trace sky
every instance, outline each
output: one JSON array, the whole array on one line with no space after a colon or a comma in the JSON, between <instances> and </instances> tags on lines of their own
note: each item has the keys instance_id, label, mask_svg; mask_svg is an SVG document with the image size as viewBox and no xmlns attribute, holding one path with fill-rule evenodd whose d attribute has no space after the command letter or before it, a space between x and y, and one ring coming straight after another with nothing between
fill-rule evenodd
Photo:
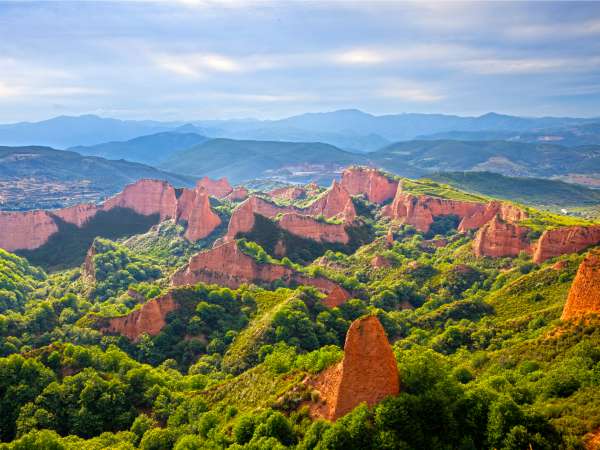
<instances>
[{"instance_id":1,"label":"sky","mask_svg":"<svg viewBox=\"0 0 600 450\"><path fill-rule=\"evenodd\" d=\"M278 118L301 113L356 108L375 114L411 112L477 115L492 111L525 116L600 116L600 2L517 2L267 1L223 1L189 0L109 2L0 1L0 122L35 121L59 115L94 114L118 118L186 121L204 119L253 118Z\"/></svg>"}]
</instances>

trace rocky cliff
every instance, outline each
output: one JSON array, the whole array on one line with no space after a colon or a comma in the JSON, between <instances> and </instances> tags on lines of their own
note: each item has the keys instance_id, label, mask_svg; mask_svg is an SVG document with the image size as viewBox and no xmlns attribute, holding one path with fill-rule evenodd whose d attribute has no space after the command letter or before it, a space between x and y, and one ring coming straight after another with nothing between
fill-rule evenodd
<instances>
[{"instance_id":1,"label":"rocky cliff","mask_svg":"<svg viewBox=\"0 0 600 450\"><path fill-rule=\"evenodd\" d=\"M244 283L269 284L279 279L287 284L301 284L313 286L327 294L329 303L339 302L342 294L349 299L348 293L331 280L324 278L311 278L294 270L289 267L277 264L259 263L240 249L235 241L217 246L210 250L199 253L191 257L187 265L173 275L171 282L173 286L191 285L201 282L237 288ZM332 294L330 299L328 294Z\"/></svg>"},{"instance_id":2,"label":"rocky cliff","mask_svg":"<svg viewBox=\"0 0 600 450\"><path fill-rule=\"evenodd\" d=\"M281 206L258 197L250 197L238 206L234 211L231 217L226 235L222 242L230 242L240 233L246 233L252 230L255 222L254 213L272 219L279 215L283 215L280 225L283 228L296 235L324 242L341 242L346 243L350 240L342 225L329 224L312 219L310 216L318 216L322 215L328 218L336 217L341 219L346 223L351 223L356 217L356 212L350 196L338 183L334 182L329 190L303 210L292 206ZM286 218L286 214L291 216Z\"/></svg>"},{"instance_id":3,"label":"rocky cliff","mask_svg":"<svg viewBox=\"0 0 600 450\"><path fill-rule=\"evenodd\" d=\"M191 240L201 239L209 234L220 224L220 220L210 207L206 193L201 189L183 189L178 199L175 190L168 182L154 180L141 180L125 187L122 192L108 199L101 205L83 204L52 211L0 212L0 247L10 251L25 249L32 250L44 245L51 236L58 231L60 222L63 221L81 228L100 211L109 211L115 208L124 208L132 210L138 214L147 216L156 215L162 220L177 218L189 224L185 235Z\"/></svg>"},{"instance_id":4,"label":"rocky cliff","mask_svg":"<svg viewBox=\"0 0 600 450\"><path fill-rule=\"evenodd\" d=\"M0 248L10 251L22 249L34 249L39 247L45 243L50 236L58 231L58 227L52 215L46 211L28 211L26 212L0 212Z\"/></svg>"},{"instance_id":5,"label":"rocky cliff","mask_svg":"<svg viewBox=\"0 0 600 450\"><path fill-rule=\"evenodd\" d=\"M578 252L585 249L590 246L600 243L600 226L592 226L588 227L580 226L575 226L571 227L565 227L554 229L544 231L537 243L533 258L536 263L540 263L550 258L565 254Z\"/></svg>"},{"instance_id":6,"label":"rocky cliff","mask_svg":"<svg viewBox=\"0 0 600 450\"><path fill-rule=\"evenodd\" d=\"M233 188L225 177L221 178L217 180L213 180L205 176L205 177L198 181L197 180L196 188L203 189L210 195L219 198L223 198L230 194L233 190Z\"/></svg>"},{"instance_id":7,"label":"rocky cliff","mask_svg":"<svg viewBox=\"0 0 600 450\"><path fill-rule=\"evenodd\" d=\"M106 333L113 333L122 335L133 341L137 341L142 334L146 333L152 336L157 335L166 324L166 317L169 312L173 311L177 308L177 304L171 293L167 293L166 295L150 300L138 309L133 311L126 316L116 317L108 319L108 323L100 328L100 331Z\"/></svg>"},{"instance_id":8,"label":"rocky cliff","mask_svg":"<svg viewBox=\"0 0 600 450\"><path fill-rule=\"evenodd\" d=\"M600 250L596 249L589 252L578 268L578 271L571 287L561 318L563 321L593 313L600 314Z\"/></svg>"},{"instance_id":9,"label":"rocky cliff","mask_svg":"<svg viewBox=\"0 0 600 450\"><path fill-rule=\"evenodd\" d=\"M529 253L531 250L531 244L527 236L529 229L501 219L499 216L494 216L493 219L484 225L477 231L473 244L474 254L479 257L484 256L497 257L518 256L520 252L524 251Z\"/></svg>"},{"instance_id":10,"label":"rocky cliff","mask_svg":"<svg viewBox=\"0 0 600 450\"><path fill-rule=\"evenodd\" d=\"M221 223L219 216L211 209L208 193L202 188L197 187L194 189L183 189L183 190L178 200L176 217L177 221L184 221L187 225L185 236L188 240L193 241L205 238L213 232Z\"/></svg>"},{"instance_id":11,"label":"rocky cliff","mask_svg":"<svg viewBox=\"0 0 600 450\"><path fill-rule=\"evenodd\" d=\"M339 217L348 223L353 221L357 216L350 194L338 182L334 180L331 187L318 198L304 209L302 213L315 216L322 215L327 218Z\"/></svg>"},{"instance_id":12,"label":"rocky cliff","mask_svg":"<svg viewBox=\"0 0 600 450\"><path fill-rule=\"evenodd\" d=\"M291 186L272 190L267 193L271 198L285 200L294 200L301 199L306 197L306 191L304 188L297 186Z\"/></svg>"},{"instance_id":13,"label":"rocky cliff","mask_svg":"<svg viewBox=\"0 0 600 450\"><path fill-rule=\"evenodd\" d=\"M332 420L336 420L351 411L363 401L371 407L387 397L399 393L399 377L396 360L383 328L376 316L367 316L353 322L348 331L346 337L343 361L323 372L313 383L313 387L320 392L322 402L311 409L312 415Z\"/></svg>"},{"instance_id":14,"label":"rocky cliff","mask_svg":"<svg viewBox=\"0 0 600 450\"><path fill-rule=\"evenodd\" d=\"M351 167L344 170L342 174L341 185L350 195L356 195L365 194L369 201L377 203L381 203L389 199L394 198L398 187L398 182L387 177L380 171L374 168L358 167Z\"/></svg>"},{"instance_id":15,"label":"rocky cliff","mask_svg":"<svg viewBox=\"0 0 600 450\"><path fill-rule=\"evenodd\" d=\"M286 213L279 219L278 223L280 227L295 235L311 239L319 242L330 243L337 243L346 244L351 240L343 224L336 224L319 221L309 216L302 215L297 213Z\"/></svg>"},{"instance_id":16,"label":"rocky cliff","mask_svg":"<svg viewBox=\"0 0 600 450\"><path fill-rule=\"evenodd\" d=\"M231 201L240 201L245 200L248 196L248 191L245 187L241 186L236 186L225 198Z\"/></svg>"}]
</instances>

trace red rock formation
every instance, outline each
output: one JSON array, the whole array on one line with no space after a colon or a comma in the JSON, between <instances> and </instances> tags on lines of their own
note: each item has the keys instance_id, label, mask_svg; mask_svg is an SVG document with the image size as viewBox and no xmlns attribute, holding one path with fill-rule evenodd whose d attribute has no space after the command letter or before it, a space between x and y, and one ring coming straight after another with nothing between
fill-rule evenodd
<instances>
[{"instance_id":1,"label":"red rock formation","mask_svg":"<svg viewBox=\"0 0 600 450\"><path fill-rule=\"evenodd\" d=\"M390 179L377 169L361 167L351 167L343 171L342 176L341 185L349 194L354 195L365 194L369 201L377 203L381 203L394 197L396 193L398 185L397 181Z\"/></svg>"},{"instance_id":2,"label":"red rock formation","mask_svg":"<svg viewBox=\"0 0 600 450\"><path fill-rule=\"evenodd\" d=\"M350 294L346 290L341 287L336 285L331 292L329 292L323 302L324 305L330 308L338 307L345 303L350 297Z\"/></svg>"},{"instance_id":3,"label":"red rock formation","mask_svg":"<svg viewBox=\"0 0 600 450\"><path fill-rule=\"evenodd\" d=\"M198 181L195 188L202 188L206 190L209 195L219 198L223 198L230 194L233 190L233 188L225 177L221 178L218 180L213 180L205 176L205 177Z\"/></svg>"},{"instance_id":4,"label":"red rock formation","mask_svg":"<svg viewBox=\"0 0 600 450\"><path fill-rule=\"evenodd\" d=\"M82 274L83 278L95 282L96 268L94 261L94 257L96 254L96 248L93 242L86 254L82 270Z\"/></svg>"},{"instance_id":5,"label":"red rock formation","mask_svg":"<svg viewBox=\"0 0 600 450\"><path fill-rule=\"evenodd\" d=\"M536 245L533 259L536 263L540 263L550 258L570 253L575 253L585 249L590 246L600 243L600 226L591 226L587 227L581 226L574 226L572 227L565 227L544 231Z\"/></svg>"},{"instance_id":6,"label":"red rock formation","mask_svg":"<svg viewBox=\"0 0 600 450\"><path fill-rule=\"evenodd\" d=\"M37 210L39 211L15 212L0 212L0 248L11 251L22 249L34 249L44 244L52 234L58 231L58 227L50 213Z\"/></svg>"},{"instance_id":7,"label":"red rock formation","mask_svg":"<svg viewBox=\"0 0 600 450\"><path fill-rule=\"evenodd\" d=\"M345 229L344 225L327 223L319 221L311 217L295 213L287 213L282 216L278 223L280 227L295 235L314 240L319 242L347 244L350 239Z\"/></svg>"},{"instance_id":8,"label":"red rock formation","mask_svg":"<svg viewBox=\"0 0 600 450\"><path fill-rule=\"evenodd\" d=\"M477 229L481 227L497 216L504 221L516 223L526 219L528 214L517 206L508 203L496 201L492 201L487 203L484 208L477 208L472 215L463 216L458 228L459 231L463 232L472 229Z\"/></svg>"},{"instance_id":9,"label":"red rock formation","mask_svg":"<svg viewBox=\"0 0 600 450\"><path fill-rule=\"evenodd\" d=\"M57 232L60 220L77 226L82 227L100 211L108 211L117 207L130 209L141 215L158 215L161 221L174 218L188 222L187 236L191 241L208 236L220 223L218 216L211 210L207 195L201 193L201 189L184 189L179 199L177 199L175 189L169 184L163 181L151 180L141 180L133 184L126 186L122 192L110 198L100 205L82 204L52 211L0 212L0 247L10 251L25 249L35 249L46 243L50 236Z\"/></svg>"},{"instance_id":10,"label":"red rock formation","mask_svg":"<svg viewBox=\"0 0 600 450\"><path fill-rule=\"evenodd\" d=\"M149 215L158 214L161 221L175 217L177 209L177 200L175 190L170 184L164 181L152 180L145 179L129 185L120 193L109 199L102 205L102 209L106 211L110 210L116 207L128 208L142 215Z\"/></svg>"},{"instance_id":11,"label":"red rock formation","mask_svg":"<svg viewBox=\"0 0 600 450\"><path fill-rule=\"evenodd\" d=\"M248 196L248 191L245 187L241 186L238 186L233 189L231 193L228 194L225 198L231 201L240 201L245 200Z\"/></svg>"},{"instance_id":12,"label":"red rock formation","mask_svg":"<svg viewBox=\"0 0 600 450\"><path fill-rule=\"evenodd\" d=\"M589 252L579 267L575 278L571 286L567 300L562 313L561 320L567 320L593 313L600 314L600 250L596 249Z\"/></svg>"},{"instance_id":13,"label":"red rock formation","mask_svg":"<svg viewBox=\"0 0 600 450\"><path fill-rule=\"evenodd\" d=\"M308 206L303 212L308 215L322 215L328 218L337 217L341 217L347 222L353 221L356 217L356 212L350 195L339 183L334 180L331 187L317 199Z\"/></svg>"},{"instance_id":14,"label":"red rock formation","mask_svg":"<svg viewBox=\"0 0 600 450\"><path fill-rule=\"evenodd\" d=\"M322 373L317 379L313 386L320 392L323 403L313 408L312 414L331 420L336 420L353 410L357 406L364 402L370 407L374 406L385 398L399 393L399 377L396 360L383 328L376 316L367 316L353 322L348 331L345 344L343 361Z\"/></svg>"},{"instance_id":15,"label":"red rock formation","mask_svg":"<svg viewBox=\"0 0 600 450\"><path fill-rule=\"evenodd\" d=\"M80 228L98 213L97 212L102 208L97 205L91 204L80 204L54 211L52 213L65 222L73 224Z\"/></svg>"},{"instance_id":16,"label":"red rock formation","mask_svg":"<svg viewBox=\"0 0 600 450\"><path fill-rule=\"evenodd\" d=\"M475 255L479 257L484 256L497 257L518 256L521 251L530 252L531 248L530 242L527 236L529 229L512 223L501 220L497 215L492 220L479 229L476 234L473 246Z\"/></svg>"},{"instance_id":17,"label":"red rock formation","mask_svg":"<svg viewBox=\"0 0 600 450\"><path fill-rule=\"evenodd\" d=\"M258 197L250 197L235 209L230 219L227 233L223 240L226 242L233 240L240 233L246 233L252 230L255 221L254 214L259 214L268 218L273 218L281 213L293 212L297 212L297 209L290 207L281 207L275 204L262 199Z\"/></svg>"},{"instance_id":18,"label":"red rock formation","mask_svg":"<svg viewBox=\"0 0 600 450\"><path fill-rule=\"evenodd\" d=\"M276 199L287 200L295 200L300 199L306 197L306 190L298 186L291 186L289 187L285 187L273 190L268 192L269 196Z\"/></svg>"},{"instance_id":19,"label":"red rock formation","mask_svg":"<svg viewBox=\"0 0 600 450\"><path fill-rule=\"evenodd\" d=\"M197 188L193 190L184 189L178 201L176 217L178 221L185 221L187 225L185 236L188 240L193 241L205 238L213 232L221 223L219 216L211 209L208 193L202 188Z\"/></svg>"},{"instance_id":20,"label":"red rock formation","mask_svg":"<svg viewBox=\"0 0 600 450\"><path fill-rule=\"evenodd\" d=\"M245 283L268 284L280 279L287 284L301 284L313 286L327 294L334 292L339 286L331 280L324 278L310 278L286 266L266 263L262 264L258 263L250 256L245 254L238 246L236 242L232 241L221 245L210 250L199 253L191 257L187 265L175 273L171 280L173 286L191 285L201 282L221 285L235 289ZM341 294L339 290L334 294L337 299Z\"/></svg>"},{"instance_id":21,"label":"red rock formation","mask_svg":"<svg viewBox=\"0 0 600 450\"><path fill-rule=\"evenodd\" d=\"M386 211L387 215L393 219L414 226L418 231L427 232L434 220L434 217L448 215L455 215L461 218L474 215L479 210L484 208L484 205L480 203L458 201L427 196L418 196L408 193L402 192L400 186L393 202Z\"/></svg>"},{"instance_id":22,"label":"red rock formation","mask_svg":"<svg viewBox=\"0 0 600 450\"><path fill-rule=\"evenodd\" d=\"M152 336L157 335L166 324L166 315L177 308L177 304L171 293L167 293L166 295L150 300L138 309L133 311L125 316L110 318L107 325L100 328L100 332L121 334L133 341L137 341L142 334L146 333Z\"/></svg>"},{"instance_id":23,"label":"red rock formation","mask_svg":"<svg viewBox=\"0 0 600 450\"><path fill-rule=\"evenodd\" d=\"M370 263L373 268L386 268L391 266L391 264L389 260L381 255L378 255L372 258Z\"/></svg>"}]
</instances>

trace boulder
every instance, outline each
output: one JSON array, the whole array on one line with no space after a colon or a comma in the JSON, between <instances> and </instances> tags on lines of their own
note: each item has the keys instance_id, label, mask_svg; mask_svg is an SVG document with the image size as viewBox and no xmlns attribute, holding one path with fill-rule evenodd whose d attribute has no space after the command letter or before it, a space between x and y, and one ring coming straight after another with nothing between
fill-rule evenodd
<instances>
[{"instance_id":1,"label":"boulder","mask_svg":"<svg viewBox=\"0 0 600 450\"><path fill-rule=\"evenodd\" d=\"M563 309L561 320L567 320L583 316L594 313L600 314L600 250L596 249L589 252L580 265L571 286L566 303Z\"/></svg>"}]
</instances>

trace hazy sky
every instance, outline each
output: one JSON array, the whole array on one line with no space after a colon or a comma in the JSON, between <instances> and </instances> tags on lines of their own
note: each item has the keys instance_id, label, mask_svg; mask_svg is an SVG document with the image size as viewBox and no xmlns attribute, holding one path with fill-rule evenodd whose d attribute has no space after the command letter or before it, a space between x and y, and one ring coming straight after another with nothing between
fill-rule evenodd
<instances>
[{"instance_id":1,"label":"hazy sky","mask_svg":"<svg viewBox=\"0 0 600 450\"><path fill-rule=\"evenodd\" d=\"M112 117L175 120L243 117L276 118L303 112L356 108L377 114L404 112L437 112L474 115L490 111L526 115L600 116L600 3L492 2L463 3L451 2L299 2L173 0L162 2L14 2L0 1L0 122L44 119L55 115L92 113Z\"/></svg>"}]
</instances>

